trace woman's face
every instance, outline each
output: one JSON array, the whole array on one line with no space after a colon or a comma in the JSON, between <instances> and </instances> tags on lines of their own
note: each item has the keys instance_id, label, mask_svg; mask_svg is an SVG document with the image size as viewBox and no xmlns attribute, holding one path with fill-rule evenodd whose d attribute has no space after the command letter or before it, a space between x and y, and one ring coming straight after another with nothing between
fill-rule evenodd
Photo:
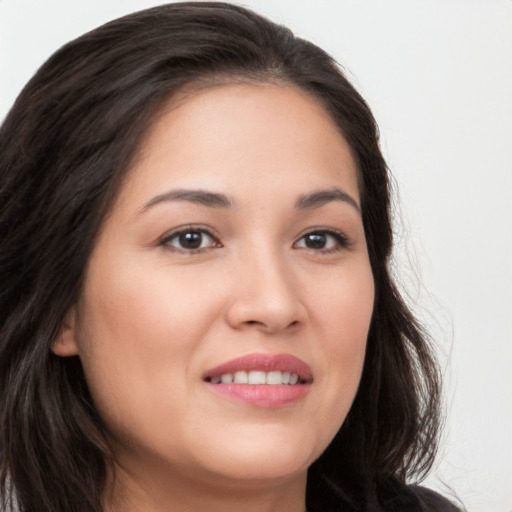
<instances>
[{"instance_id":1,"label":"woman's face","mask_svg":"<svg viewBox=\"0 0 512 512\"><path fill-rule=\"evenodd\" d=\"M307 467L322 453L344 421L356 393L361 374L374 297L374 287L361 216L356 166L348 145L328 115L309 95L295 88L261 84L222 86L174 99L151 130L99 236L88 267L83 294L77 306L70 311L62 336L54 343L53 350L61 356L79 354L96 407L104 421L118 462L141 480L163 474L209 482L285 481L304 477Z\"/></svg>"}]
</instances>

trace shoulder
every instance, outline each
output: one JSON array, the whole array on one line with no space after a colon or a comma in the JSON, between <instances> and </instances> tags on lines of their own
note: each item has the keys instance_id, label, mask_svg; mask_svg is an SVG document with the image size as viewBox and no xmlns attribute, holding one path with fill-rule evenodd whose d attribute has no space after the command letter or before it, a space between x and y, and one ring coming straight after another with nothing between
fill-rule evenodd
<instances>
[{"instance_id":1,"label":"shoulder","mask_svg":"<svg viewBox=\"0 0 512 512\"><path fill-rule=\"evenodd\" d=\"M463 512L463 509L459 507L438 493L427 488L417 485L408 485L394 478L379 479L376 485L376 492L371 492L369 488L360 488L358 493L354 494L343 489L335 483L326 479L309 495L308 512Z\"/></svg>"},{"instance_id":2,"label":"shoulder","mask_svg":"<svg viewBox=\"0 0 512 512\"><path fill-rule=\"evenodd\" d=\"M440 494L430 489L418 486L414 486L410 488L417 494L418 498L422 504L424 512L463 512L463 509L456 505L451 501L444 497Z\"/></svg>"},{"instance_id":3,"label":"shoulder","mask_svg":"<svg viewBox=\"0 0 512 512\"><path fill-rule=\"evenodd\" d=\"M395 481L391 483L389 482L380 489L379 496L379 502L382 512L462 512L462 509L440 494L430 489L417 485L406 485Z\"/></svg>"}]
</instances>

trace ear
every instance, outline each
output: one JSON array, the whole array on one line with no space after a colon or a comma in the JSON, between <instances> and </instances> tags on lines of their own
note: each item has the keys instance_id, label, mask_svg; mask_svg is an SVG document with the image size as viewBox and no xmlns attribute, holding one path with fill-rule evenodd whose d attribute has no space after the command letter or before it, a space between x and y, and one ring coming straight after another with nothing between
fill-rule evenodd
<instances>
[{"instance_id":1,"label":"ear","mask_svg":"<svg viewBox=\"0 0 512 512\"><path fill-rule=\"evenodd\" d=\"M59 333L51 345L51 349L54 354L61 357L68 357L78 355L79 351L78 345L76 341L76 309L74 305L66 315L62 323Z\"/></svg>"}]
</instances>

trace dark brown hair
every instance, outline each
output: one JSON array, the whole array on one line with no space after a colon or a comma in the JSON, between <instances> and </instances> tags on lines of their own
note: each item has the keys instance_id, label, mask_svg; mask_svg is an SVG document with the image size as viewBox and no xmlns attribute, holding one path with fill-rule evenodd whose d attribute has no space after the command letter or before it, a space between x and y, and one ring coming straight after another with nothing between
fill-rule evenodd
<instances>
[{"instance_id":1,"label":"dark brown hair","mask_svg":"<svg viewBox=\"0 0 512 512\"><path fill-rule=\"evenodd\" d=\"M238 6L208 2L167 4L115 20L65 45L46 62L23 90L0 129L0 491L6 503L14 492L21 512L100 512L110 455L101 421L91 400L78 357L58 358L49 350L67 311L80 295L85 269L98 232L143 137L162 104L189 84L272 81L297 86L309 92L324 105L353 150L360 171L362 214L376 290L376 296L362 380L351 411L332 443L309 470L307 497L309 510L329 510L332 492L350 509L383 509L401 493L433 507L437 497L404 484L427 473L433 461L438 439L440 392L437 368L427 339L397 292L388 268L392 239L387 168L379 149L377 128L368 106L329 55L311 43L296 37L288 30Z\"/></svg>"}]
</instances>

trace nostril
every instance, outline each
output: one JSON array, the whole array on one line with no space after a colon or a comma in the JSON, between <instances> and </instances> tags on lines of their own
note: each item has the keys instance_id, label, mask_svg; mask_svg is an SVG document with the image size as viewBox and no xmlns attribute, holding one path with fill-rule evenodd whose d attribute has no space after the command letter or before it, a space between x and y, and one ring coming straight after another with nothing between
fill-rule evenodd
<instances>
[{"instance_id":1,"label":"nostril","mask_svg":"<svg viewBox=\"0 0 512 512\"><path fill-rule=\"evenodd\" d=\"M236 298L229 306L226 312L226 319L229 325L236 329L247 329L252 330L257 329L268 334L280 332L291 329L295 332L303 323L307 316L306 311L302 303L294 296L290 295L279 300L269 300L273 297L267 297L263 294L256 294L247 298Z\"/></svg>"}]
</instances>

